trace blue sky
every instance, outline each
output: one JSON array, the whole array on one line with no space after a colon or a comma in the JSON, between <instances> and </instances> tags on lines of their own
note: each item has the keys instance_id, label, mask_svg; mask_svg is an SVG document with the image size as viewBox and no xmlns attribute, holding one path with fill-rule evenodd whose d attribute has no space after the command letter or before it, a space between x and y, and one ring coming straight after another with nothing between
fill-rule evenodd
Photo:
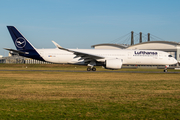
<instances>
[{"instance_id":1,"label":"blue sky","mask_svg":"<svg viewBox=\"0 0 180 120\"><path fill-rule=\"evenodd\" d=\"M0 55L7 56L7 52L3 48L15 48L6 26L9 25L15 26L36 48L56 48L51 41L54 40L62 46L68 48L90 48L93 44L108 43L124 35L133 31L137 33L141 32L145 34L150 33L163 39L167 41L171 41L180 42L180 0L113 0L0 0L0 42L1 40L0 49Z\"/></svg>"}]
</instances>

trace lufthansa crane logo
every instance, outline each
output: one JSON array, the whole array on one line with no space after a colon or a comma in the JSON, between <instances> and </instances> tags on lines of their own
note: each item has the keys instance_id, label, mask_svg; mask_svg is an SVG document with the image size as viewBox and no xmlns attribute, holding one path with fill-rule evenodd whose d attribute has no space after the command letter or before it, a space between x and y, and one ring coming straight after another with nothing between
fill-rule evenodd
<instances>
[{"instance_id":1,"label":"lufthansa crane logo","mask_svg":"<svg viewBox=\"0 0 180 120\"><path fill-rule=\"evenodd\" d=\"M26 44L26 40L24 38L20 37L16 39L15 44L18 48L24 48Z\"/></svg>"}]
</instances>

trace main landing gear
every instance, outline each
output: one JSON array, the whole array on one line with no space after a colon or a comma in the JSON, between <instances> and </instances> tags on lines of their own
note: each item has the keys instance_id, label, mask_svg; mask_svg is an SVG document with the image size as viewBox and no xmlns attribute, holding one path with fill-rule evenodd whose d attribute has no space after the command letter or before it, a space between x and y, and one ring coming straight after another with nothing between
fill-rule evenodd
<instances>
[{"instance_id":1,"label":"main landing gear","mask_svg":"<svg viewBox=\"0 0 180 120\"><path fill-rule=\"evenodd\" d=\"M87 70L88 71L92 71L90 70L95 71L96 71L96 68L94 67L90 68L92 67L88 67Z\"/></svg>"},{"instance_id":2,"label":"main landing gear","mask_svg":"<svg viewBox=\"0 0 180 120\"><path fill-rule=\"evenodd\" d=\"M96 65L96 61L92 61L86 66L88 66L87 71L92 71L90 70L95 71L96 71L96 68L94 66Z\"/></svg>"}]
</instances>

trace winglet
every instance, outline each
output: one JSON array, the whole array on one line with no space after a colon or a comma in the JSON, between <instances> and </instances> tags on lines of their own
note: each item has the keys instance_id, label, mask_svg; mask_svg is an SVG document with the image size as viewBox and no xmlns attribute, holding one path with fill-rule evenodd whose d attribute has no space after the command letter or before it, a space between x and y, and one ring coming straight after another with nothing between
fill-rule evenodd
<instances>
[{"instance_id":1,"label":"winglet","mask_svg":"<svg viewBox=\"0 0 180 120\"><path fill-rule=\"evenodd\" d=\"M52 41L55 46L60 49L62 49L62 47L54 41Z\"/></svg>"},{"instance_id":2,"label":"winglet","mask_svg":"<svg viewBox=\"0 0 180 120\"><path fill-rule=\"evenodd\" d=\"M55 46L60 49L63 50L70 52L73 52L74 54L74 51L61 47L60 45L53 41L52 41Z\"/></svg>"}]
</instances>

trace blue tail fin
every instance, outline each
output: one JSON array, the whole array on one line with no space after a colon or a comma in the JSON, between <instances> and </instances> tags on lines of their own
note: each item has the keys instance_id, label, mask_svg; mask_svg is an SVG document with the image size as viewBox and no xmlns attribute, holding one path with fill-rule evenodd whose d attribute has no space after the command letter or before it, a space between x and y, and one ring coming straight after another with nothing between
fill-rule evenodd
<instances>
[{"instance_id":1,"label":"blue tail fin","mask_svg":"<svg viewBox=\"0 0 180 120\"><path fill-rule=\"evenodd\" d=\"M27 54L18 54L25 57L34 58L32 59L42 60L44 61L42 57L41 57L33 46L17 29L13 26L7 26L8 29L10 34L17 49L19 51L29 53Z\"/></svg>"},{"instance_id":2,"label":"blue tail fin","mask_svg":"<svg viewBox=\"0 0 180 120\"><path fill-rule=\"evenodd\" d=\"M13 26L7 26L8 29L10 33L15 45L18 51L19 50L34 50L34 47L30 44L28 40L27 41L25 37L23 37L23 35Z\"/></svg>"}]
</instances>

